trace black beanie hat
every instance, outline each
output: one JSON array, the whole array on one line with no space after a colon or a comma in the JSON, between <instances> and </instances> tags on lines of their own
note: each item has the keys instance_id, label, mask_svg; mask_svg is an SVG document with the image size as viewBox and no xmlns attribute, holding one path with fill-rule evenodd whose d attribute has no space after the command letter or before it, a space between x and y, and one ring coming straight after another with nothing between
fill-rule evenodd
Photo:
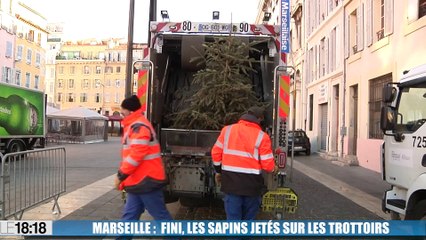
<instances>
[{"instance_id":1,"label":"black beanie hat","mask_svg":"<svg viewBox=\"0 0 426 240\"><path fill-rule=\"evenodd\" d=\"M256 117L257 118L263 118L264 116L264 109L261 107L255 106L248 108L248 114L250 114Z\"/></svg>"},{"instance_id":2,"label":"black beanie hat","mask_svg":"<svg viewBox=\"0 0 426 240\"><path fill-rule=\"evenodd\" d=\"M136 111L141 108L140 100L139 99L136 95L133 95L123 100L121 104L121 107L130 111Z\"/></svg>"}]
</instances>

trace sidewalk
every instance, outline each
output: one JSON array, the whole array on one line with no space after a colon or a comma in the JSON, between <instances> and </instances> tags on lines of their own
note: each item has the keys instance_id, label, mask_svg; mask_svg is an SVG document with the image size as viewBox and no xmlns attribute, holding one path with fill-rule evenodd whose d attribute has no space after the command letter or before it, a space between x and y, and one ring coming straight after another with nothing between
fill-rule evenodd
<instances>
[{"instance_id":1,"label":"sidewalk","mask_svg":"<svg viewBox=\"0 0 426 240\"><path fill-rule=\"evenodd\" d=\"M339 166L332 163L331 161L323 159L315 153L311 156L296 156L294 163L294 170L293 174L300 172L330 189L349 199L358 205L377 215L379 219L389 219L389 217L381 211L381 198L384 191L390 187L382 180L380 174L361 167L351 166ZM52 213L53 202L46 203L30 210L24 213L23 220L56 220L60 219L67 220L116 220L120 219L123 202L121 198L121 193L113 189L113 182L114 174L96 182L71 192L65 194L59 198L59 203L62 213ZM181 208L179 203L174 203L167 206L172 215L176 219L182 219L181 216L177 216ZM289 182L288 186L292 187L298 185L298 190L300 193L300 183L293 182ZM148 220L152 219L148 213L144 213L141 219Z\"/></svg>"}]
</instances>

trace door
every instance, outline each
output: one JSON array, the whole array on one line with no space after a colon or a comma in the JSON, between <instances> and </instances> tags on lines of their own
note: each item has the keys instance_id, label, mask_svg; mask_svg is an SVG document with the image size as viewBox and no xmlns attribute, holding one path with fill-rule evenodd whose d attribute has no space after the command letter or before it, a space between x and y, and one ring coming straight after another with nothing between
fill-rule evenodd
<instances>
[{"instance_id":1,"label":"door","mask_svg":"<svg viewBox=\"0 0 426 240\"><path fill-rule=\"evenodd\" d=\"M357 151L357 135L358 129L357 131L358 115L358 86L356 85L350 88L352 88L352 106L351 108L353 109L351 118L350 123L352 125L353 129L353 134L351 147L349 153L351 155L356 155Z\"/></svg>"},{"instance_id":2,"label":"door","mask_svg":"<svg viewBox=\"0 0 426 240\"><path fill-rule=\"evenodd\" d=\"M320 127L320 150L326 151L327 149L327 140L328 130L327 132L328 126L328 104L321 104L320 107L320 114L321 118Z\"/></svg>"}]
</instances>

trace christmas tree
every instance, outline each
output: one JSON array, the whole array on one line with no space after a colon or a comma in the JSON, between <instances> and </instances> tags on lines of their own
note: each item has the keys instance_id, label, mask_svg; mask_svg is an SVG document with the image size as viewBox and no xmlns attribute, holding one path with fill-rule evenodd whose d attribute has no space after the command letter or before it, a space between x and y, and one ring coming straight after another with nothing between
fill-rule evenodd
<instances>
[{"instance_id":1,"label":"christmas tree","mask_svg":"<svg viewBox=\"0 0 426 240\"><path fill-rule=\"evenodd\" d=\"M250 74L255 72L253 66L255 59L250 57L250 51L259 51L253 47L259 42L246 43L241 41L236 37L231 36L227 37L215 38L213 42L207 42L203 44L205 50L204 55L191 61L202 62L206 67L196 73L190 86L176 92L175 97L180 100L178 107L179 110L170 116L173 123L174 128L217 130L221 129L225 125L237 122L240 116L247 111L248 108L255 105L260 105L253 89Z\"/></svg>"}]
</instances>

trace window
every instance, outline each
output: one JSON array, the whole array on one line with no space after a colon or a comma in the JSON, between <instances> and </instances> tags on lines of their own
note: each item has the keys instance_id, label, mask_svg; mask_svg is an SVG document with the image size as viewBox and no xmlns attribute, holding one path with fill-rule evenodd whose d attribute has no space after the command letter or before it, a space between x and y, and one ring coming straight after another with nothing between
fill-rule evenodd
<instances>
[{"instance_id":1,"label":"window","mask_svg":"<svg viewBox=\"0 0 426 240\"><path fill-rule=\"evenodd\" d=\"M120 86L120 80L117 79L115 82L115 85L118 89Z\"/></svg>"},{"instance_id":2,"label":"window","mask_svg":"<svg viewBox=\"0 0 426 240\"><path fill-rule=\"evenodd\" d=\"M70 74L75 74L75 66L70 66Z\"/></svg>"},{"instance_id":3,"label":"window","mask_svg":"<svg viewBox=\"0 0 426 240\"><path fill-rule=\"evenodd\" d=\"M55 70L52 66L52 68L50 68L50 73L49 77L52 78L56 77L55 76Z\"/></svg>"},{"instance_id":4,"label":"window","mask_svg":"<svg viewBox=\"0 0 426 240\"><path fill-rule=\"evenodd\" d=\"M6 43L6 48L5 57L7 58L11 58L13 54L13 49L12 42L8 41Z\"/></svg>"},{"instance_id":5,"label":"window","mask_svg":"<svg viewBox=\"0 0 426 240\"><path fill-rule=\"evenodd\" d=\"M51 82L49 84L49 92L52 93L54 92L54 84L55 83Z\"/></svg>"},{"instance_id":6,"label":"window","mask_svg":"<svg viewBox=\"0 0 426 240\"><path fill-rule=\"evenodd\" d=\"M94 84L94 88L100 88L101 84L101 83L100 79L95 79Z\"/></svg>"},{"instance_id":7,"label":"window","mask_svg":"<svg viewBox=\"0 0 426 240\"><path fill-rule=\"evenodd\" d=\"M62 93L58 93L57 96L57 100L58 102L62 102Z\"/></svg>"},{"instance_id":8,"label":"window","mask_svg":"<svg viewBox=\"0 0 426 240\"><path fill-rule=\"evenodd\" d=\"M88 89L90 84L89 81L89 79L83 79L82 86L83 89Z\"/></svg>"},{"instance_id":9,"label":"window","mask_svg":"<svg viewBox=\"0 0 426 240\"><path fill-rule=\"evenodd\" d=\"M16 85L19 85L20 87L21 83L21 71L19 70L18 69L15 73L15 81Z\"/></svg>"},{"instance_id":10,"label":"window","mask_svg":"<svg viewBox=\"0 0 426 240\"><path fill-rule=\"evenodd\" d=\"M34 86L35 89L39 89L40 85L39 87L39 83L40 79L38 75L35 75L34 80L35 81Z\"/></svg>"},{"instance_id":11,"label":"window","mask_svg":"<svg viewBox=\"0 0 426 240\"><path fill-rule=\"evenodd\" d=\"M424 96L425 90L425 86L423 82L409 87L405 87L401 92L401 96L399 100L398 109L398 116L396 128L397 131L408 132L414 132L418 130L418 128L422 127L423 123L426 118L426 108L424 107L426 103L426 99Z\"/></svg>"},{"instance_id":12,"label":"window","mask_svg":"<svg viewBox=\"0 0 426 240\"><path fill-rule=\"evenodd\" d=\"M58 73L60 74L64 74L64 67L63 66L59 66L58 69Z\"/></svg>"},{"instance_id":13,"label":"window","mask_svg":"<svg viewBox=\"0 0 426 240\"><path fill-rule=\"evenodd\" d=\"M363 49L364 42L363 37L363 3L357 9L350 14L345 22L345 56L346 58L359 52Z\"/></svg>"},{"instance_id":14,"label":"window","mask_svg":"<svg viewBox=\"0 0 426 240\"><path fill-rule=\"evenodd\" d=\"M110 98L111 98L109 93L106 93L104 97L105 102L109 103L110 102Z\"/></svg>"},{"instance_id":15,"label":"window","mask_svg":"<svg viewBox=\"0 0 426 240\"><path fill-rule=\"evenodd\" d=\"M105 85L108 87L112 86L111 85L111 80L110 79L106 79L105 81Z\"/></svg>"},{"instance_id":16,"label":"window","mask_svg":"<svg viewBox=\"0 0 426 240\"><path fill-rule=\"evenodd\" d=\"M118 66L116 68L116 73L120 73L121 72L121 68L122 67Z\"/></svg>"},{"instance_id":17,"label":"window","mask_svg":"<svg viewBox=\"0 0 426 240\"><path fill-rule=\"evenodd\" d=\"M75 97L74 93L68 93L68 102L75 102Z\"/></svg>"},{"instance_id":18,"label":"window","mask_svg":"<svg viewBox=\"0 0 426 240\"><path fill-rule=\"evenodd\" d=\"M394 4L393 0L371 0L366 2L366 40L367 46L369 46L378 41L379 41L393 32L393 15L394 17L393 4ZM408 15L407 16L410 20L410 10L413 7L409 7ZM417 19L417 13L416 16Z\"/></svg>"},{"instance_id":19,"label":"window","mask_svg":"<svg viewBox=\"0 0 426 240\"><path fill-rule=\"evenodd\" d=\"M101 67L100 66L96 66L96 74L101 74Z\"/></svg>"},{"instance_id":20,"label":"window","mask_svg":"<svg viewBox=\"0 0 426 240\"><path fill-rule=\"evenodd\" d=\"M3 82L10 83L11 81L12 73L12 69L8 67L3 67L2 80Z\"/></svg>"},{"instance_id":21,"label":"window","mask_svg":"<svg viewBox=\"0 0 426 240\"><path fill-rule=\"evenodd\" d=\"M69 89L73 89L74 87L74 79L69 79L68 82L68 87Z\"/></svg>"},{"instance_id":22,"label":"window","mask_svg":"<svg viewBox=\"0 0 426 240\"><path fill-rule=\"evenodd\" d=\"M63 88L63 79L58 79L58 88Z\"/></svg>"},{"instance_id":23,"label":"window","mask_svg":"<svg viewBox=\"0 0 426 240\"><path fill-rule=\"evenodd\" d=\"M426 0L419 0L419 7L418 14L419 14L418 18L423 18L421 17L426 16Z\"/></svg>"},{"instance_id":24,"label":"window","mask_svg":"<svg viewBox=\"0 0 426 240\"><path fill-rule=\"evenodd\" d=\"M380 127L380 118L382 99L382 91L384 86L392 81L392 74L388 74L369 81L369 92L370 90L369 99L369 138L374 139L383 139L383 133Z\"/></svg>"},{"instance_id":25,"label":"window","mask_svg":"<svg viewBox=\"0 0 426 240\"><path fill-rule=\"evenodd\" d=\"M313 94L309 95L309 131L312 131L313 129Z\"/></svg>"},{"instance_id":26,"label":"window","mask_svg":"<svg viewBox=\"0 0 426 240\"><path fill-rule=\"evenodd\" d=\"M90 74L90 67L88 66L84 66L83 73L86 74Z\"/></svg>"},{"instance_id":27,"label":"window","mask_svg":"<svg viewBox=\"0 0 426 240\"><path fill-rule=\"evenodd\" d=\"M99 93L96 93L95 97L95 101L96 103L100 103L101 102L100 95Z\"/></svg>"},{"instance_id":28,"label":"window","mask_svg":"<svg viewBox=\"0 0 426 240\"><path fill-rule=\"evenodd\" d=\"M38 69L40 67L41 57L40 53L36 53L35 67L36 66Z\"/></svg>"},{"instance_id":29,"label":"window","mask_svg":"<svg viewBox=\"0 0 426 240\"><path fill-rule=\"evenodd\" d=\"M119 93L116 93L115 96L114 102L117 103L121 102L120 101L120 98Z\"/></svg>"},{"instance_id":30,"label":"window","mask_svg":"<svg viewBox=\"0 0 426 240\"><path fill-rule=\"evenodd\" d=\"M19 45L17 48L16 59L17 61L21 61L22 59L23 46Z\"/></svg>"},{"instance_id":31,"label":"window","mask_svg":"<svg viewBox=\"0 0 426 240\"><path fill-rule=\"evenodd\" d=\"M27 40L33 42L34 42L34 30L30 30L27 36Z\"/></svg>"},{"instance_id":32,"label":"window","mask_svg":"<svg viewBox=\"0 0 426 240\"><path fill-rule=\"evenodd\" d=\"M87 93L81 93L80 96L80 102L87 102Z\"/></svg>"},{"instance_id":33,"label":"window","mask_svg":"<svg viewBox=\"0 0 426 240\"><path fill-rule=\"evenodd\" d=\"M27 50L27 55L26 62L27 64L31 64L32 58L32 50L30 49Z\"/></svg>"},{"instance_id":34,"label":"window","mask_svg":"<svg viewBox=\"0 0 426 240\"><path fill-rule=\"evenodd\" d=\"M30 73L26 73L26 78L25 87L29 88L30 86L30 82L31 78L30 80L31 74Z\"/></svg>"},{"instance_id":35,"label":"window","mask_svg":"<svg viewBox=\"0 0 426 240\"><path fill-rule=\"evenodd\" d=\"M326 42L325 38L322 38L320 42L320 67L320 77L324 76L326 73L326 61L327 55L326 57L327 51L326 46Z\"/></svg>"},{"instance_id":36,"label":"window","mask_svg":"<svg viewBox=\"0 0 426 240\"><path fill-rule=\"evenodd\" d=\"M108 66L110 67L105 67L105 72L108 73L113 73L113 67Z\"/></svg>"}]
</instances>

